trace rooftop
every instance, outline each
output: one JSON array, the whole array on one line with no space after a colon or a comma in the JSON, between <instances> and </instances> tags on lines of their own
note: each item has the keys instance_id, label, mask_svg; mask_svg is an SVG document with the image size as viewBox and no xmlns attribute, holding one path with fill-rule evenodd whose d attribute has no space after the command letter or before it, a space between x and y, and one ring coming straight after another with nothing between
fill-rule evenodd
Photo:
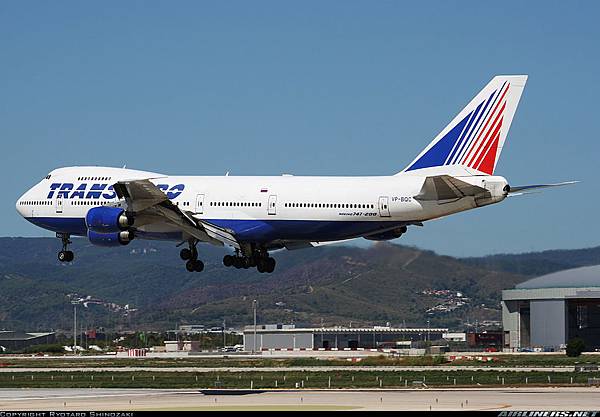
<instances>
[{"instance_id":1,"label":"rooftop","mask_svg":"<svg viewBox=\"0 0 600 417\"><path fill-rule=\"evenodd\" d=\"M410 328L376 327L363 328L337 327L298 328L291 326L284 327L282 328L257 326L256 333L366 333L370 334L377 333L406 333L410 334L417 333L444 333L448 332L448 328ZM255 330L253 326L246 326L244 329L244 333L251 333Z\"/></svg>"},{"instance_id":2,"label":"rooftop","mask_svg":"<svg viewBox=\"0 0 600 417\"><path fill-rule=\"evenodd\" d=\"M554 288L581 288L600 287L600 265L595 265L559 271L531 279L516 285L515 289L531 289Z\"/></svg>"},{"instance_id":3,"label":"rooftop","mask_svg":"<svg viewBox=\"0 0 600 417\"><path fill-rule=\"evenodd\" d=\"M0 341L22 341L34 339L41 337L46 337L54 334L53 332L39 333L26 332L6 331L0 331Z\"/></svg>"}]
</instances>

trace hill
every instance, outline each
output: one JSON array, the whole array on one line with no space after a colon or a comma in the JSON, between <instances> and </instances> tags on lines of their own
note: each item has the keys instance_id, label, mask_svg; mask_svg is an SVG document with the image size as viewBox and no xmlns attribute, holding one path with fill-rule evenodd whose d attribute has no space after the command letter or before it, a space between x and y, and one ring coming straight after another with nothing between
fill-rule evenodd
<instances>
[{"instance_id":1,"label":"hill","mask_svg":"<svg viewBox=\"0 0 600 417\"><path fill-rule=\"evenodd\" d=\"M89 296L91 300L87 308L81 308L85 326L103 326L113 329L140 328L165 330L182 323L201 323L207 325L220 325L225 318L227 325L240 326L251 322L251 306L253 298L259 301L260 322L291 322L311 324L367 324L424 325L427 319L434 325L461 327L466 322L500 319L500 291L522 281L535 269L562 268L557 254L552 265L530 253L519 262L528 267L511 271L509 258L525 255L503 255L497 259L493 257L458 259L415 248L383 243L367 248L337 246L276 253L277 269L273 274L259 274L253 270L238 270L221 266L224 250L204 245L199 247L206 267L203 273L188 273L179 259L178 250L172 243L137 241L126 247L98 249L83 239L75 240L76 261L63 265L55 259L59 242L54 238L0 238L0 328L35 330L52 328L67 330L72 328L72 298ZM591 249L587 252L559 251L570 264L592 262L599 249Z\"/></svg>"},{"instance_id":2,"label":"hill","mask_svg":"<svg viewBox=\"0 0 600 417\"><path fill-rule=\"evenodd\" d=\"M583 266L596 265L600 264L600 247L571 250L552 250L519 254L500 254L483 257L473 258L466 258L462 260L471 265L488 269L503 271L529 276L538 276L561 270L569 269Z\"/></svg>"}]
</instances>

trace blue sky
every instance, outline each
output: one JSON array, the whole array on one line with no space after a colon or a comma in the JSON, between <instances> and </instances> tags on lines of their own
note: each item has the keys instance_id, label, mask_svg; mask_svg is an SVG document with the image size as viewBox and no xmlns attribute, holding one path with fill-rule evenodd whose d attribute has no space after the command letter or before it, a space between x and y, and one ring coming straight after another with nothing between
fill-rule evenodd
<instances>
[{"instance_id":1,"label":"blue sky","mask_svg":"<svg viewBox=\"0 0 600 417\"><path fill-rule=\"evenodd\" d=\"M512 185L576 179L583 184L506 201L502 204L431 222L406 234L400 242L459 256L600 245L597 211L600 201L596 172L599 161L600 31L598 2L457 2L345 1L102 2L37 2L5 1L0 3L0 171L6 191L0 210L1 236L49 236L20 218L13 204L22 192L56 167L82 164L123 166L174 174L209 175L261 175L287 173L311 175L385 175L400 171L495 74L526 74L530 76L496 172L507 177Z\"/></svg>"}]
</instances>

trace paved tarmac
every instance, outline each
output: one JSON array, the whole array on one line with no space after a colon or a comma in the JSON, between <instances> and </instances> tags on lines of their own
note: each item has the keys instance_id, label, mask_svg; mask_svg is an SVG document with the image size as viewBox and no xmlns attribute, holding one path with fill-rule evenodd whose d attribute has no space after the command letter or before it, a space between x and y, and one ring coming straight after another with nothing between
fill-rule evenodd
<instances>
[{"instance_id":1,"label":"paved tarmac","mask_svg":"<svg viewBox=\"0 0 600 417\"><path fill-rule=\"evenodd\" d=\"M513 388L509 389L440 389L376 390L322 390L274 391L245 395L205 395L194 390L111 389L0 389L0 410L44 410L63 411L86 410L417 410L567 410L600 410L600 388Z\"/></svg>"},{"instance_id":2,"label":"paved tarmac","mask_svg":"<svg viewBox=\"0 0 600 417\"><path fill-rule=\"evenodd\" d=\"M0 367L0 372L76 372L135 372L139 371L160 372L261 372L328 372L351 371L391 372L424 371L503 371L522 372L527 371L550 372L574 372L574 366L554 367L502 367L468 366L304 366L282 367L162 367L136 366L114 367L96 367Z\"/></svg>"}]
</instances>

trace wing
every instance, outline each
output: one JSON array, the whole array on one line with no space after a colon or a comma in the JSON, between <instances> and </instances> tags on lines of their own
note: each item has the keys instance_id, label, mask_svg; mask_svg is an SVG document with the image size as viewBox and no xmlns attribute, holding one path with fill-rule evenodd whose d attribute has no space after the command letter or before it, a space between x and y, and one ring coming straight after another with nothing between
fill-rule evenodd
<instances>
[{"instance_id":1,"label":"wing","mask_svg":"<svg viewBox=\"0 0 600 417\"><path fill-rule=\"evenodd\" d=\"M194 217L192 212L183 210L172 202L159 188L147 179L143 180L122 181L112 185L119 198L124 198L127 205L127 211L147 218L147 223L151 223L152 219L165 221L175 226L198 240L221 246L226 244L239 249L240 245L233 232Z\"/></svg>"},{"instance_id":2,"label":"wing","mask_svg":"<svg viewBox=\"0 0 600 417\"><path fill-rule=\"evenodd\" d=\"M484 188L469 184L449 175L441 175L437 176L431 176L427 177L418 195L414 196L415 199L424 201L456 200L465 197L489 194L489 191Z\"/></svg>"}]
</instances>

